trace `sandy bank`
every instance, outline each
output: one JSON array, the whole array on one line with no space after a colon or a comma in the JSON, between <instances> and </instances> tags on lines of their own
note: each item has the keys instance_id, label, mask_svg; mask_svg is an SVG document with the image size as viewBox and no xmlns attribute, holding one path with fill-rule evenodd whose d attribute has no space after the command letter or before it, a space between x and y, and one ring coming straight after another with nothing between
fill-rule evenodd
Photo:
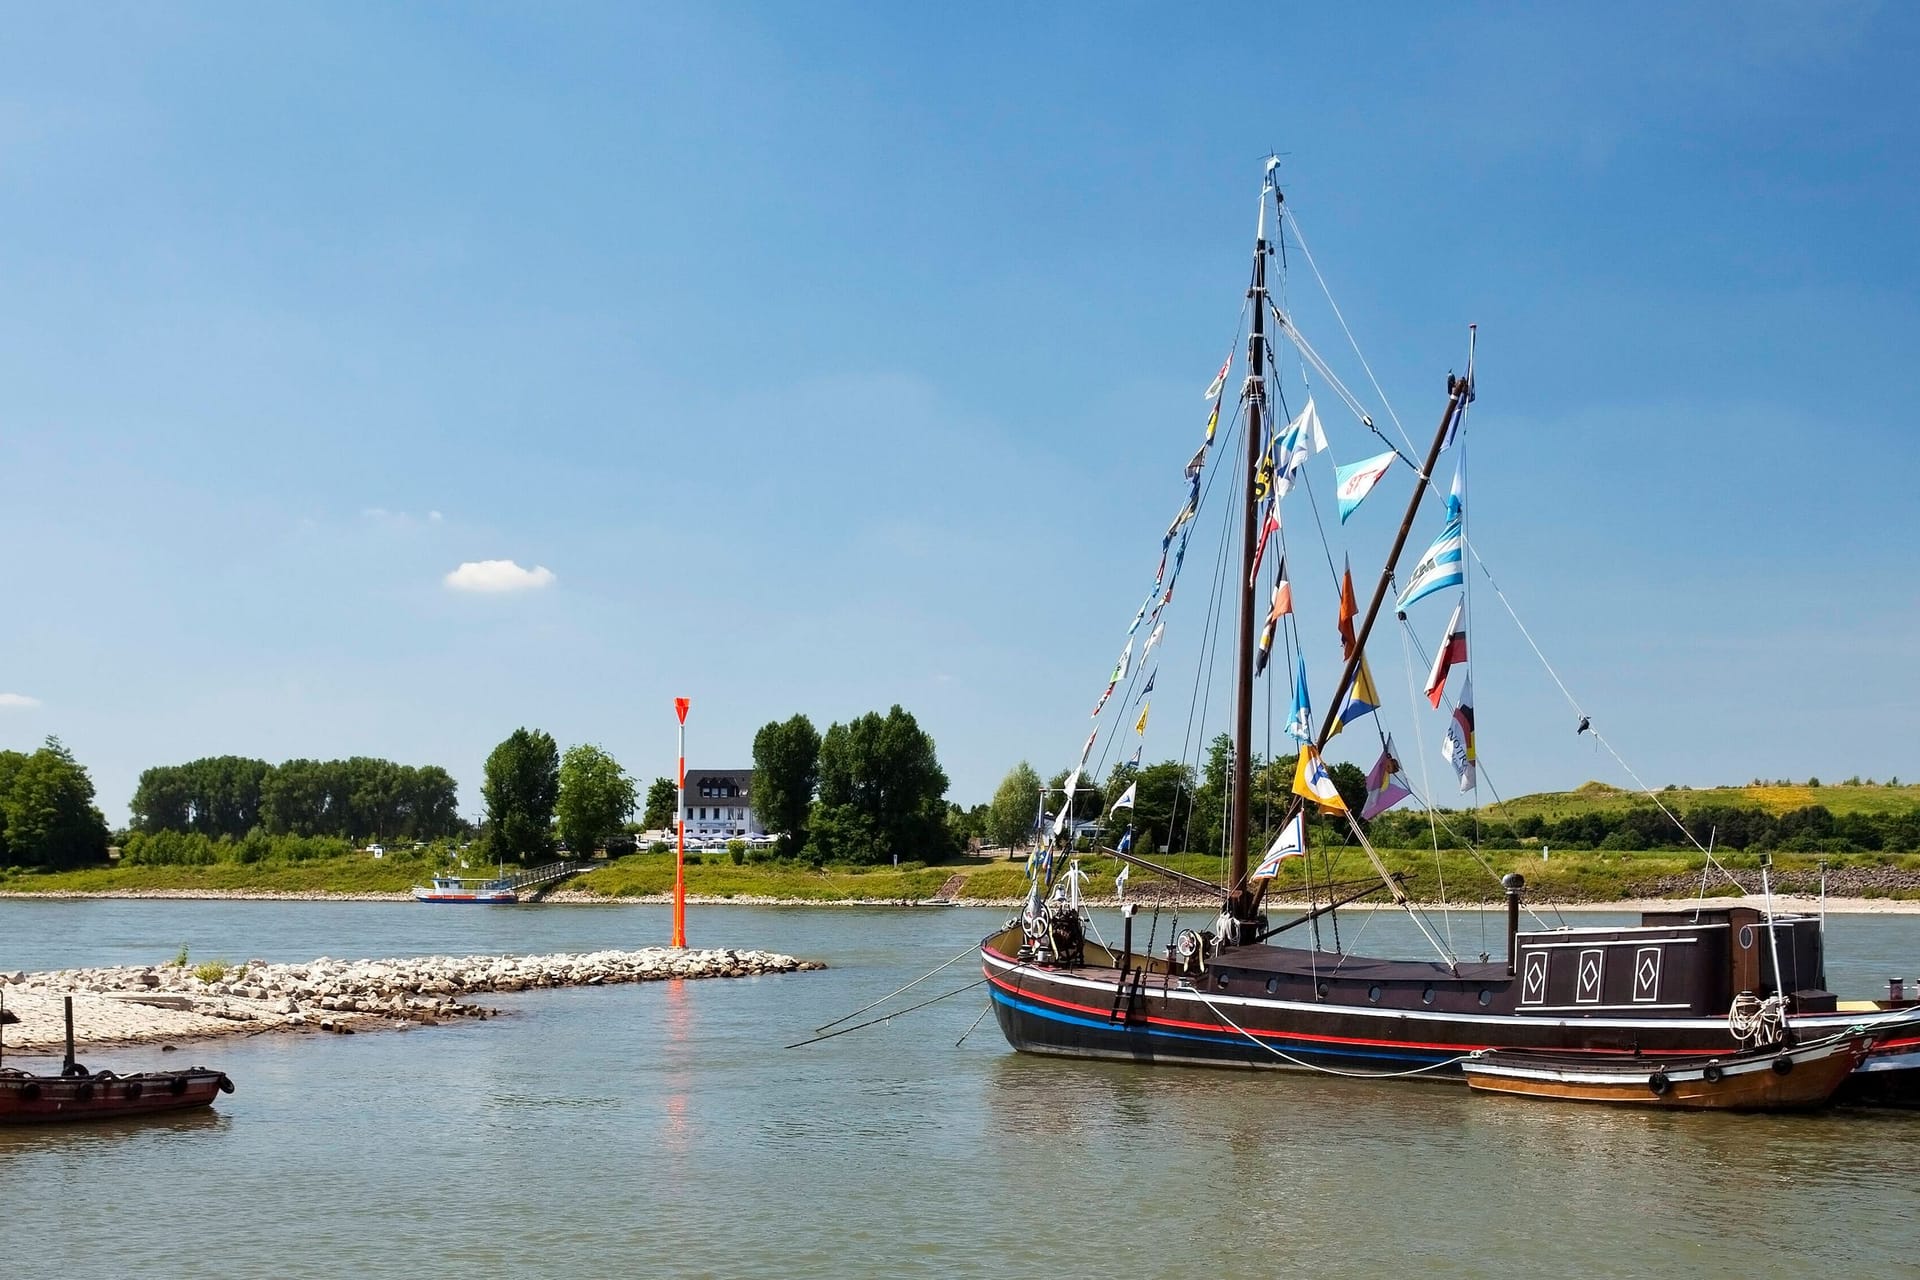
<instances>
[{"instance_id":1,"label":"sandy bank","mask_svg":"<svg viewBox=\"0 0 1920 1280\"><path fill-rule=\"evenodd\" d=\"M64 997L74 996L76 1041L87 1046L163 1042L284 1030L348 1031L367 1025L431 1025L451 1018L485 1018L496 1012L465 997L549 987L602 985L671 979L743 977L821 969L822 964L772 952L734 949L655 949L533 956L435 956L353 961L322 958L303 964L268 964L256 959L216 974L175 966L128 966L0 975L0 997L18 1021L2 1031L9 1052L46 1053L64 1045Z\"/></svg>"}]
</instances>

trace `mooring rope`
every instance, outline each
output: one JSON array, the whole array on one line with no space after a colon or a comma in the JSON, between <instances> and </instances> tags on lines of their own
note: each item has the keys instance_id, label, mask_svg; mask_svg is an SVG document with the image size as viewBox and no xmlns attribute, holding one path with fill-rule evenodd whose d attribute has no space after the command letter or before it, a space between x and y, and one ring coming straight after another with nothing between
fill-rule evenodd
<instances>
[{"instance_id":1,"label":"mooring rope","mask_svg":"<svg viewBox=\"0 0 1920 1280\"><path fill-rule=\"evenodd\" d=\"M1454 1065L1471 1057L1472 1053L1465 1053L1425 1066L1400 1072L1365 1072L1344 1070L1310 1062L1286 1053L1263 1041L1234 1022L1228 1015L1196 989L1191 993L1230 1027L1253 1043L1279 1058L1304 1069L1345 1078L1368 1079L1390 1079L1416 1076Z\"/></svg>"}]
</instances>

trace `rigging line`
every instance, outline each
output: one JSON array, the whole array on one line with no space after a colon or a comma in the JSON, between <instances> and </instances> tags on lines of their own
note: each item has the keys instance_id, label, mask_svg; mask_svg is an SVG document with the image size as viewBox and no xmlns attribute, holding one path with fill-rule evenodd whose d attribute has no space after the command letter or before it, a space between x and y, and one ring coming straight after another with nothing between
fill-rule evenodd
<instances>
[{"instance_id":1,"label":"rigging line","mask_svg":"<svg viewBox=\"0 0 1920 1280\"><path fill-rule=\"evenodd\" d=\"M1422 913L1410 901L1405 904L1409 916L1434 948L1449 965L1457 968L1458 958L1447 946L1443 945L1428 927ZM1346 818L1354 839L1364 847L1368 847L1365 833L1359 826L1358 820L1351 811L1342 808L1341 812Z\"/></svg>"},{"instance_id":2,"label":"rigging line","mask_svg":"<svg viewBox=\"0 0 1920 1280\"><path fill-rule=\"evenodd\" d=\"M1231 535L1231 504L1223 504L1220 538L1207 612L1202 626L1200 650L1179 761L1187 767L1190 752L1195 752L1194 721L1198 714L1204 734L1205 709L1210 703L1213 667L1218 647L1219 619L1223 600L1222 585ZM1179 807L1183 789L1187 795L1187 826L1181 842L1183 847L1189 843L1197 796L1194 788L1186 787L1183 778L1177 779L1167 835L1168 853L1172 853L1175 829L1179 829ZM1237 410L1222 449L1230 452L1243 423ZM1201 688L1203 672L1205 677L1204 695Z\"/></svg>"},{"instance_id":3,"label":"rigging line","mask_svg":"<svg viewBox=\"0 0 1920 1280\"><path fill-rule=\"evenodd\" d=\"M860 1008L815 1028L816 1032L824 1031L861 1015L911 988L924 980L977 953L981 944L975 942L958 955L899 988Z\"/></svg>"},{"instance_id":4,"label":"rigging line","mask_svg":"<svg viewBox=\"0 0 1920 1280\"><path fill-rule=\"evenodd\" d=\"M883 1023L985 984L990 980L983 977L961 987L880 1017L845 1027L783 1046L786 1050L804 1047L875 1025Z\"/></svg>"},{"instance_id":5,"label":"rigging line","mask_svg":"<svg viewBox=\"0 0 1920 1280\"><path fill-rule=\"evenodd\" d=\"M1345 1078L1362 1079L1391 1079L1417 1076L1458 1064L1472 1055L1463 1054L1414 1069L1396 1072L1365 1072L1340 1069L1304 1060L1274 1047L1242 1027L1196 988L1189 988L1192 994L1228 1026L1254 1044L1286 1062L1303 1069Z\"/></svg>"},{"instance_id":6,"label":"rigging line","mask_svg":"<svg viewBox=\"0 0 1920 1280\"><path fill-rule=\"evenodd\" d=\"M1418 467L1380 430L1367 410L1287 316L1274 309L1273 314L1276 323L1293 344L1301 356L1304 365L1309 365L1322 376L1354 416L1392 452L1416 471Z\"/></svg>"},{"instance_id":7,"label":"rigging line","mask_svg":"<svg viewBox=\"0 0 1920 1280\"><path fill-rule=\"evenodd\" d=\"M1463 541L1490 586L1542 665L1576 714L1585 720L1586 713L1545 655L1501 588L1473 543L1465 538L1463 525ZM1712 853L1683 822L1661 802L1657 793L1645 783L1597 729L1589 726L1588 730L1622 769L1642 790L1695 847L1712 862L1717 862Z\"/></svg>"},{"instance_id":8,"label":"rigging line","mask_svg":"<svg viewBox=\"0 0 1920 1280\"><path fill-rule=\"evenodd\" d=\"M1296 215L1290 218L1296 240L1334 314L1387 412L1411 452L1415 447L1361 350L1320 272L1302 233Z\"/></svg>"}]
</instances>

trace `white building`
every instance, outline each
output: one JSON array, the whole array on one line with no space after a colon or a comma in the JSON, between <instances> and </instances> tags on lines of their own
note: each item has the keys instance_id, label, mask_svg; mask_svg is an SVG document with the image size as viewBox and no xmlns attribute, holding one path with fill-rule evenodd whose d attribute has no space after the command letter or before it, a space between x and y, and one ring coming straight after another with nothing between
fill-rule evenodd
<instances>
[{"instance_id":1,"label":"white building","mask_svg":"<svg viewBox=\"0 0 1920 1280\"><path fill-rule=\"evenodd\" d=\"M687 840L724 840L762 834L764 830L751 805L752 768L725 770L687 770L684 798Z\"/></svg>"}]
</instances>

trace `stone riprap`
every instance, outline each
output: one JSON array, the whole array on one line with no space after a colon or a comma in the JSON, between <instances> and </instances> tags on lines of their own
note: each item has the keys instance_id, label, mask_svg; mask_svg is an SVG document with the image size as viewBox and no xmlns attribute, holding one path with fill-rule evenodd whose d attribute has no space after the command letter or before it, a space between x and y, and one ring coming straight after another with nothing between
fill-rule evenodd
<instances>
[{"instance_id":1,"label":"stone riprap","mask_svg":"<svg viewBox=\"0 0 1920 1280\"><path fill-rule=\"evenodd\" d=\"M760 950L651 948L640 950L530 956L434 956L352 961L321 958L307 963L271 964L257 960L231 966L209 982L191 967L173 965L88 968L36 973L0 973L0 997L17 1022L0 1029L9 1052L44 1053L64 1045L63 997L74 995L76 1041L88 1045L147 1043L287 1029L351 1032L356 1026L434 1024L447 1019L491 1017L499 1011L464 998L479 994L676 979L756 976L822 969L822 963Z\"/></svg>"}]
</instances>

